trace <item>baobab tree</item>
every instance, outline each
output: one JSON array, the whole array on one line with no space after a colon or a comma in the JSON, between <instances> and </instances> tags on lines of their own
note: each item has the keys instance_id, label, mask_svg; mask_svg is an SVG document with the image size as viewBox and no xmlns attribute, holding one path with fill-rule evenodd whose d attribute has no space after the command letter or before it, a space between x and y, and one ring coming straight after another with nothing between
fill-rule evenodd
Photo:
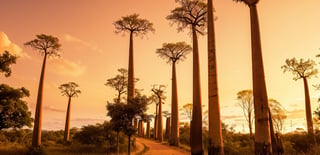
<instances>
[{"instance_id":1,"label":"baobab tree","mask_svg":"<svg viewBox=\"0 0 320 155\"><path fill-rule=\"evenodd\" d=\"M43 90L43 86L45 74L46 61L48 56L58 57L60 56L59 52L61 45L58 38L53 36L44 34L39 34L41 35L36 35L36 39L30 41L25 43L24 46L29 46L38 51L43 55L43 60L42 67L39 84L38 91L36 106L36 110L35 115L33 132L32 143L32 147L37 147L41 145L41 136L42 116L42 108Z\"/></svg>"},{"instance_id":2,"label":"baobab tree","mask_svg":"<svg viewBox=\"0 0 320 155\"><path fill-rule=\"evenodd\" d=\"M164 43L161 48L157 49L156 52L159 56L159 57L164 59L167 60L167 63L172 63L172 84L171 105L171 120L172 118L171 133L169 142L171 146L172 145L179 146L179 122L178 101L177 89L176 68L176 64L185 59L187 54L191 52L192 48L184 42L178 42L176 43Z\"/></svg>"},{"instance_id":3,"label":"baobab tree","mask_svg":"<svg viewBox=\"0 0 320 155\"><path fill-rule=\"evenodd\" d=\"M78 97L78 93L79 94L82 92L76 88L80 86L74 82L68 82L70 83L61 84L59 87L63 96L67 96L68 98L68 104L66 116L65 128L64 135L64 139L65 141L69 141L69 135L70 121L71 103L71 98L74 97Z\"/></svg>"},{"instance_id":4,"label":"baobab tree","mask_svg":"<svg viewBox=\"0 0 320 155\"><path fill-rule=\"evenodd\" d=\"M181 5L170 12L172 13L166 18L173 23L176 23L178 26L177 30L180 31L188 27L191 28L193 44L193 112L191 125L190 132L190 140L191 154L203 154L203 149L202 126L202 104L201 100L200 71L199 58L198 43L197 34L204 34L204 30L206 25L207 13L207 4L199 0L175 0Z\"/></svg>"},{"instance_id":5,"label":"baobab tree","mask_svg":"<svg viewBox=\"0 0 320 155\"><path fill-rule=\"evenodd\" d=\"M220 109L218 89L218 82L216 54L215 39L214 18L214 9L212 0L207 0L208 9L207 18L208 18L207 23L208 41L208 77L208 102L209 109L208 107L209 123L209 140L208 145L209 143L208 154L211 155L215 154L220 155L224 155L224 152L222 136L221 122Z\"/></svg>"},{"instance_id":6,"label":"baobab tree","mask_svg":"<svg viewBox=\"0 0 320 155\"><path fill-rule=\"evenodd\" d=\"M159 107L158 112L157 118L158 120L158 124L157 128L158 132L158 139L161 143L163 140L163 125L162 112L162 108L163 100L165 100L165 98L166 98L164 94L165 94L165 90L166 86L164 85L154 85L152 89L150 90L152 91L154 95L156 95Z\"/></svg>"},{"instance_id":7,"label":"baobab tree","mask_svg":"<svg viewBox=\"0 0 320 155\"><path fill-rule=\"evenodd\" d=\"M8 51L4 51L0 56L0 72L3 72L5 76L5 77L9 77L11 74L11 70L10 65L15 64L18 57L9 53Z\"/></svg>"},{"instance_id":8,"label":"baobab tree","mask_svg":"<svg viewBox=\"0 0 320 155\"><path fill-rule=\"evenodd\" d=\"M309 92L308 83L307 79L310 78L318 73L318 71L315 67L315 65L316 65L314 61L309 59L305 61L305 60L302 59L298 60L295 58L291 58L293 59L286 59L285 63L287 63L285 65L281 66L284 72L290 72L294 75L293 80L297 81L297 80L301 79L303 80L305 96L306 119L307 121L307 129L309 134L313 134L313 126L311 108L310 97Z\"/></svg>"},{"instance_id":9,"label":"baobab tree","mask_svg":"<svg viewBox=\"0 0 320 155\"><path fill-rule=\"evenodd\" d=\"M262 53L261 44L259 25L258 18L258 14L256 6L259 0L233 0L236 2L243 2L249 7L250 11L251 34L252 64L253 94L254 98L255 128L255 154L272 154L270 128L268 110L268 99L265 81Z\"/></svg>"},{"instance_id":10,"label":"baobab tree","mask_svg":"<svg viewBox=\"0 0 320 155\"><path fill-rule=\"evenodd\" d=\"M242 109L246 120L248 123L250 137L252 137L252 125L254 120L253 111L254 107L253 98L253 94L252 90L242 90L237 93L237 98L240 102L238 104Z\"/></svg>"},{"instance_id":11,"label":"baobab tree","mask_svg":"<svg viewBox=\"0 0 320 155\"><path fill-rule=\"evenodd\" d=\"M129 52L128 76L128 83L127 90L128 88L127 95L127 99L128 101L133 98L134 98L135 93L134 76L134 61L133 42L133 35L137 36L141 36L146 35L149 31L154 32L155 30L152 23L145 19L141 19L138 14L133 14L131 15L125 16L118 20L113 23L115 27L115 33L128 32L130 33Z\"/></svg>"}]
</instances>

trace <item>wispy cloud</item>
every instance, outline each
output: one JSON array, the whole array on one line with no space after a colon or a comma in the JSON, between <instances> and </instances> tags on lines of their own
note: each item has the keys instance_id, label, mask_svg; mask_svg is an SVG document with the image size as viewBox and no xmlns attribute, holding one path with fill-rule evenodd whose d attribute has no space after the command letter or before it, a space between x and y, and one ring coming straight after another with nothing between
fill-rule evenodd
<instances>
[{"instance_id":1,"label":"wispy cloud","mask_svg":"<svg viewBox=\"0 0 320 155\"><path fill-rule=\"evenodd\" d=\"M63 35L63 39L64 41L78 43L90 49L99 53L103 53L103 50L101 49L97 46L93 44L78 38L68 34L64 34L66 35Z\"/></svg>"},{"instance_id":2,"label":"wispy cloud","mask_svg":"<svg viewBox=\"0 0 320 155\"><path fill-rule=\"evenodd\" d=\"M69 75L74 77L78 77L83 74L86 70L86 67L80 63L78 62L73 62L69 60L62 58L60 59L55 59L50 62L51 63L53 63L53 67L56 72L62 75Z\"/></svg>"},{"instance_id":3,"label":"wispy cloud","mask_svg":"<svg viewBox=\"0 0 320 155\"><path fill-rule=\"evenodd\" d=\"M10 40L7 35L3 32L0 31L0 53L4 53L2 52L7 51L14 55L24 58L30 58L30 57L27 53L23 52L22 48L21 48L16 44L10 41Z\"/></svg>"},{"instance_id":4,"label":"wispy cloud","mask_svg":"<svg viewBox=\"0 0 320 155\"><path fill-rule=\"evenodd\" d=\"M44 106L43 109L48 111L59 112L63 112L64 114L65 110L59 109L54 106L50 105L48 106Z\"/></svg>"}]
</instances>

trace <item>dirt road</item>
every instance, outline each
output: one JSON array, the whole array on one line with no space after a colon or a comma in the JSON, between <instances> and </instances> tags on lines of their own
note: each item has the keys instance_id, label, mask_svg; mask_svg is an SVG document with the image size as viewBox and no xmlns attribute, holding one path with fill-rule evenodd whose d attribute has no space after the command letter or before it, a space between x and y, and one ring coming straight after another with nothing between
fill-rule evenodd
<instances>
[{"instance_id":1,"label":"dirt road","mask_svg":"<svg viewBox=\"0 0 320 155\"><path fill-rule=\"evenodd\" d=\"M146 155L190 155L190 152L187 151L179 148L178 147L174 147L163 144L162 144L158 142L153 141L140 138L136 138L136 142L139 143L143 144L149 148L149 150L143 154Z\"/></svg>"}]
</instances>

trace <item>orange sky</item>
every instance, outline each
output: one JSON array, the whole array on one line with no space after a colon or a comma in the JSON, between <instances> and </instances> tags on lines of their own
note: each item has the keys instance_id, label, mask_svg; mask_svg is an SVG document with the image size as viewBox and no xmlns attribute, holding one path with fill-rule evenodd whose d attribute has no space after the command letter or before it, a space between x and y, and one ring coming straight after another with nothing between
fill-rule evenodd
<instances>
[{"instance_id":1,"label":"orange sky","mask_svg":"<svg viewBox=\"0 0 320 155\"><path fill-rule=\"evenodd\" d=\"M104 85L106 79L116 76L118 68L127 68L129 35L114 34L113 22L123 16L136 13L152 22L156 31L142 38L138 37L134 38L135 66L135 76L140 79L136 87L144 90L143 93L149 95L152 84L164 84L168 86L167 91L168 96L164 110L169 110L171 87L171 66L155 55L155 50L161 47L162 43L184 41L191 44L191 39L187 29L182 33L177 33L175 25L171 26L165 18L176 5L174 0L120 0L116 1L96 0L92 1L82 0L58 0L53 2L46 0L33 0L27 1L12 0L0 2L0 12L1 16L0 27L0 51L7 49L22 56L12 68L13 70L12 76L8 78L1 76L1 81L16 87L24 86L31 91L31 96L27 99L30 110L34 113L42 59L38 52L23 46L24 42L34 39L36 34L42 33L57 36L62 44L62 58L48 60L45 80L43 129L63 129L67 102L67 97L61 96L58 86L63 83L73 81L79 84L82 91L78 98L73 99L71 119L71 126L80 127L87 124L93 124L107 119L105 106L107 100L111 101L116 92ZM289 117L286 121L286 130L291 131L291 120L294 127L305 127L303 81L292 81L292 75L283 73L280 66L284 64L285 59L294 57L301 58L311 58L316 60L315 55L320 53L320 23L319 0L308 0L303 3L293 2L289 0L261 0L258 6L266 80L269 97L278 100L286 109ZM214 0L217 19L216 23L216 32L220 99L222 120L229 125L236 125L237 131L243 131L243 123L246 127L241 108L237 106L236 93L244 89L251 89L251 61L249 8L243 4L235 3L231 0ZM190 54L186 60L178 64L177 70L179 105L192 102L192 63ZM207 105L207 57L206 36L200 36L199 41L202 93L203 104ZM312 112L316 109L319 92L315 91L311 85L320 83L318 78L313 78L309 81L312 100ZM148 113L154 113L154 106L150 106Z\"/></svg>"}]
</instances>

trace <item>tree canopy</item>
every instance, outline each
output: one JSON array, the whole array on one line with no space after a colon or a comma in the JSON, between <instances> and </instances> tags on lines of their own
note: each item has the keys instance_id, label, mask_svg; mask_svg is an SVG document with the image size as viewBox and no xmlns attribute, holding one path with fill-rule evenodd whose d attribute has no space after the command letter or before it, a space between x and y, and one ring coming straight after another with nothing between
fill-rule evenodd
<instances>
[{"instance_id":1,"label":"tree canopy","mask_svg":"<svg viewBox=\"0 0 320 155\"><path fill-rule=\"evenodd\" d=\"M192 49L192 47L184 42L178 42L176 43L164 43L162 46L162 48L158 48L156 51L156 52L160 58L167 60L167 63L175 63L181 61L183 61L186 57L186 55L190 53Z\"/></svg>"},{"instance_id":2,"label":"tree canopy","mask_svg":"<svg viewBox=\"0 0 320 155\"><path fill-rule=\"evenodd\" d=\"M80 86L74 82L68 82L70 83L61 84L59 87L59 88L61 91L61 92L64 96L71 97L77 97L79 93L80 95L81 91L76 88Z\"/></svg>"},{"instance_id":3,"label":"tree canopy","mask_svg":"<svg viewBox=\"0 0 320 155\"><path fill-rule=\"evenodd\" d=\"M284 73L286 72L290 72L294 75L293 79L296 80L303 78L309 78L312 76L317 74L318 72L319 71L315 68L316 64L314 61L309 59L307 60L302 59L298 60L295 58L291 58L293 59L286 59L285 63L287 63L284 65L280 67L282 68Z\"/></svg>"},{"instance_id":4,"label":"tree canopy","mask_svg":"<svg viewBox=\"0 0 320 155\"><path fill-rule=\"evenodd\" d=\"M141 19L138 14L131 14L133 15L124 16L120 19L114 22L113 24L115 27L115 33L128 32L129 32L136 35L137 36L142 36L148 33L149 31L154 32L155 30L153 27L153 23L150 22L146 19Z\"/></svg>"},{"instance_id":5,"label":"tree canopy","mask_svg":"<svg viewBox=\"0 0 320 155\"><path fill-rule=\"evenodd\" d=\"M16 62L17 56L11 54L7 51L3 51L5 52L1 54L0 57L0 72L3 72L7 78L8 77L11 75L11 70L10 65L15 64Z\"/></svg>"},{"instance_id":6,"label":"tree canopy","mask_svg":"<svg viewBox=\"0 0 320 155\"><path fill-rule=\"evenodd\" d=\"M207 4L200 0L175 0L182 6L177 7L173 10L171 10L171 14L165 18L169 20L173 23L170 24L172 24L176 23L178 26L177 31L181 31L190 25L194 27L197 32L203 35L205 31L205 27L207 23Z\"/></svg>"},{"instance_id":7,"label":"tree canopy","mask_svg":"<svg viewBox=\"0 0 320 155\"><path fill-rule=\"evenodd\" d=\"M41 35L36 35L37 38L25 43L24 45L26 46L30 46L34 49L37 50L42 54L46 54L50 56L59 56L61 55L57 52L60 50L61 46L61 45L58 38L53 36L44 34L39 34Z\"/></svg>"},{"instance_id":8,"label":"tree canopy","mask_svg":"<svg viewBox=\"0 0 320 155\"><path fill-rule=\"evenodd\" d=\"M29 91L25 88L24 87L16 89L9 86L5 84L1 84L0 87L0 131L1 129L12 128L21 128L25 126L31 127L32 125L31 111L28 111L28 107L26 101L22 100L24 97L28 97L29 95Z\"/></svg>"}]
</instances>

